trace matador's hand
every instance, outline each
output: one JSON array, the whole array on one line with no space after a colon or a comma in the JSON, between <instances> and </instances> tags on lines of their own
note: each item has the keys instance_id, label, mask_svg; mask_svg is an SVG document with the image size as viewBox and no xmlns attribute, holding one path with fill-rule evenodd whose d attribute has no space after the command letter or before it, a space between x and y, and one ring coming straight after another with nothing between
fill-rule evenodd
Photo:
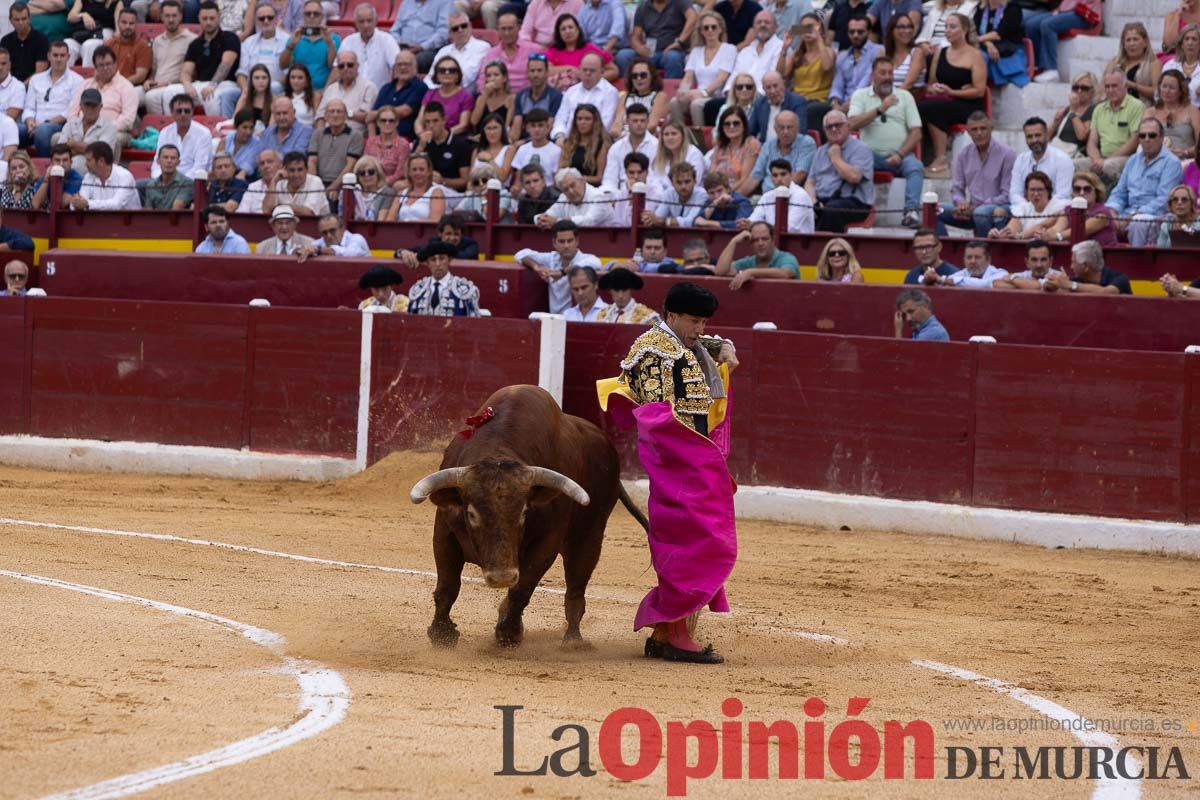
<instances>
[{"instance_id":1,"label":"matador's hand","mask_svg":"<svg viewBox=\"0 0 1200 800\"><path fill-rule=\"evenodd\" d=\"M727 342L722 345L716 362L728 364L731 373L736 369L740 362L738 361L735 350L731 343Z\"/></svg>"}]
</instances>

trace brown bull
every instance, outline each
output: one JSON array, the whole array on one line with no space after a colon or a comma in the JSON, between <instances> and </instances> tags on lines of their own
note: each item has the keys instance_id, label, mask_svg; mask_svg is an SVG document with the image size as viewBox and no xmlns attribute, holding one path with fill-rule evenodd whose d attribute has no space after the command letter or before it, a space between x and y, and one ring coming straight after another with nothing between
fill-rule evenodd
<instances>
[{"instance_id":1,"label":"brown bull","mask_svg":"<svg viewBox=\"0 0 1200 800\"><path fill-rule=\"evenodd\" d=\"M409 495L415 504L429 497L437 506L433 539L437 576L434 617L427 633L435 645L453 646L460 635L449 613L460 591L462 567L468 562L480 565L487 586L508 589L494 632L501 646L517 646L523 633L522 615L536 586L561 552L566 580L566 644L582 644L579 625L585 609L585 591L600 554L605 525L618 497L645 528L645 518L620 487L618 454L600 430L590 422L561 412L551 395L536 386L523 385L501 388L484 403L495 415L465 439L456 437L445 451L440 470L417 483Z\"/></svg>"}]
</instances>

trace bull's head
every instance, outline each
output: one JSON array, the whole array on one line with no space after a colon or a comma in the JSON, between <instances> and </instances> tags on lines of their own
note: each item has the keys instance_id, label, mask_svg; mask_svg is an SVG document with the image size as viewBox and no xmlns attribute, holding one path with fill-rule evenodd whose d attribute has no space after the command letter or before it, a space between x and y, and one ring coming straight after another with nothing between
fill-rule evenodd
<instances>
[{"instance_id":1,"label":"bull's head","mask_svg":"<svg viewBox=\"0 0 1200 800\"><path fill-rule=\"evenodd\" d=\"M574 481L558 472L540 467L532 467L513 461L487 459L471 466L443 469L424 478L411 488L410 497L415 504L429 499L440 508L457 512L478 556L485 580L492 588L506 588L515 584L519 577L519 555L526 514L529 507L546 505L563 494L583 506L590 502L588 494Z\"/></svg>"}]
</instances>

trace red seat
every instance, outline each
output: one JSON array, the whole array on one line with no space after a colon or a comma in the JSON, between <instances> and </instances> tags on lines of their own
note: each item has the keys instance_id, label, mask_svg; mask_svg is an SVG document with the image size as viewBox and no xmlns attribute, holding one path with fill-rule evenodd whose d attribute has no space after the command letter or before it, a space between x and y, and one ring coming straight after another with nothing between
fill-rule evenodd
<instances>
[{"instance_id":1,"label":"red seat","mask_svg":"<svg viewBox=\"0 0 1200 800\"><path fill-rule=\"evenodd\" d=\"M1103 28L1103 18L1092 27L1087 29L1074 29L1058 34L1059 42L1079 36L1101 36Z\"/></svg>"},{"instance_id":2,"label":"red seat","mask_svg":"<svg viewBox=\"0 0 1200 800\"><path fill-rule=\"evenodd\" d=\"M495 46L499 44L500 40L498 32L490 29L483 28L479 28L472 31L472 32L475 37L485 41L491 46Z\"/></svg>"},{"instance_id":3,"label":"red seat","mask_svg":"<svg viewBox=\"0 0 1200 800\"><path fill-rule=\"evenodd\" d=\"M76 73L83 77L86 80L94 76L94 68L92 67L74 66L70 68Z\"/></svg>"},{"instance_id":4,"label":"red seat","mask_svg":"<svg viewBox=\"0 0 1200 800\"><path fill-rule=\"evenodd\" d=\"M846 224L847 231L854 229L867 229L875 227L876 215L876 209L872 206L866 218L858 222L848 223Z\"/></svg>"},{"instance_id":5,"label":"red seat","mask_svg":"<svg viewBox=\"0 0 1200 800\"><path fill-rule=\"evenodd\" d=\"M1027 61L1027 73L1030 80L1034 79L1035 71L1035 58L1033 44L1029 38L1023 38L1023 45Z\"/></svg>"},{"instance_id":6,"label":"red seat","mask_svg":"<svg viewBox=\"0 0 1200 800\"><path fill-rule=\"evenodd\" d=\"M680 79L663 79L663 90L668 98L673 98L677 92L681 81Z\"/></svg>"},{"instance_id":7,"label":"red seat","mask_svg":"<svg viewBox=\"0 0 1200 800\"><path fill-rule=\"evenodd\" d=\"M147 160L136 160L127 164L127 168L136 180L151 178L152 162Z\"/></svg>"},{"instance_id":8,"label":"red seat","mask_svg":"<svg viewBox=\"0 0 1200 800\"><path fill-rule=\"evenodd\" d=\"M889 183L893 181L895 176L890 172L876 170L873 174L873 182L876 184Z\"/></svg>"}]
</instances>

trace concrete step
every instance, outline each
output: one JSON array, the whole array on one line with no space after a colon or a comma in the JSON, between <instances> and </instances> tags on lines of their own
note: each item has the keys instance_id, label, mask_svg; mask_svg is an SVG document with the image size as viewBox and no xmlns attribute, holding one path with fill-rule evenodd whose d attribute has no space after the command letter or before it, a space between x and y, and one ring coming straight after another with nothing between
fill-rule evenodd
<instances>
[{"instance_id":1,"label":"concrete step","mask_svg":"<svg viewBox=\"0 0 1200 800\"><path fill-rule=\"evenodd\" d=\"M1135 10L1127 12L1110 12L1106 9L1104 20L1104 32L1106 36L1119 37L1121 31L1126 24L1133 23L1140 23L1145 26L1150 37L1152 44L1156 50L1160 48L1163 30L1163 18L1166 14L1149 15L1141 13ZM1171 3L1171 7L1177 7L1179 3Z\"/></svg>"},{"instance_id":2,"label":"concrete step","mask_svg":"<svg viewBox=\"0 0 1200 800\"><path fill-rule=\"evenodd\" d=\"M1104 16L1106 20L1112 15L1138 17L1149 27L1153 25L1160 29L1150 31L1152 37L1161 34L1161 20L1170 12L1179 7L1180 3L1176 0L1107 0L1103 4Z\"/></svg>"},{"instance_id":3,"label":"concrete step","mask_svg":"<svg viewBox=\"0 0 1200 800\"><path fill-rule=\"evenodd\" d=\"M1119 53L1120 41L1117 35L1095 37L1080 36L1059 43L1059 71L1064 81L1069 81L1074 77L1090 71L1097 79L1097 88L1101 86L1103 72L1108 62ZM1114 29L1119 33L1120 25ZM1102 95L1097 92L1097 100Z\"/></svg>"},{"instance_id":4,"label":"concrete step","mask_svg":"<svg viewBox=\"0 0 1200 800\"><path fill-rule=\"evenodd\" d=\"M1068 102L1070 89L1069 84L1063 83L1043 84L1031 83L1024 87L1006 86L993 93L993 118L998 129L1019 131L1027 118L1040 115L1048 124L1052 121L1054 113Z\"/></svg>"}]
</instances>

